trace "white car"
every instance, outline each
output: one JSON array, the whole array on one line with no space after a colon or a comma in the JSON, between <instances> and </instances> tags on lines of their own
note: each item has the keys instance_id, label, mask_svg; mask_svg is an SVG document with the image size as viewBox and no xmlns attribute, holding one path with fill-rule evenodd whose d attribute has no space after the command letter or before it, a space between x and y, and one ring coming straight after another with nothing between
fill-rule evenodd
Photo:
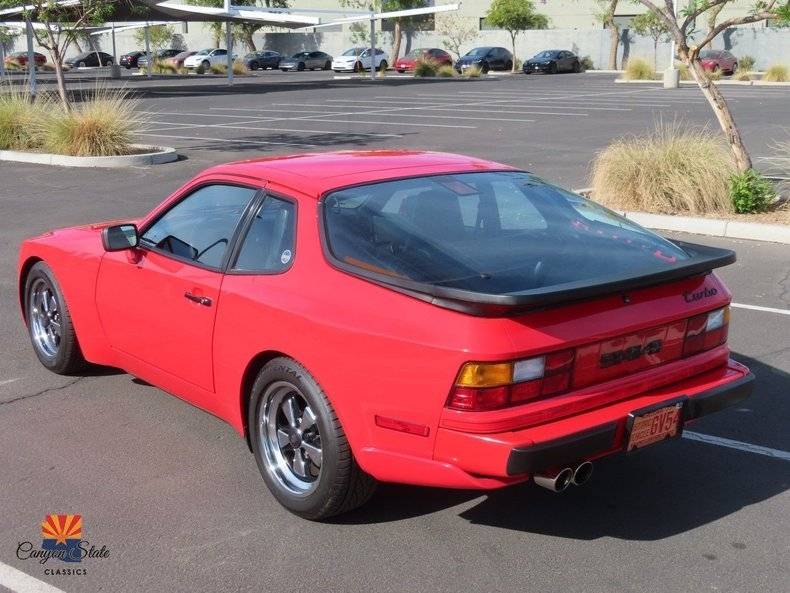
<instances>
[{"instance_id":1,"label":"white car","mask_svg":"<svg viewBox=\"0 0 790 593\"><path fill-rule=\"evenodd\" d=\"M332 62L332 69L337 72L344 71L351 71L358 72L371 69L371 52L370 48L355 47L345 51L339 56L334 58ZM380 49L376 47L374 64L377 70L386 69L388 66L385 53Z\"/></svg>"},{"instance_id":2,"label":"white car","mask_svg":"<svg viewBox=\"0 0 790 593\"><path fill-rule=\"evenodd\" d=\"M227 50L218 48L211 48L201 50L184 60L184 68L193 69L201 67L206 68L216 65L227 65Z\"/></svg>"}]
</instances>

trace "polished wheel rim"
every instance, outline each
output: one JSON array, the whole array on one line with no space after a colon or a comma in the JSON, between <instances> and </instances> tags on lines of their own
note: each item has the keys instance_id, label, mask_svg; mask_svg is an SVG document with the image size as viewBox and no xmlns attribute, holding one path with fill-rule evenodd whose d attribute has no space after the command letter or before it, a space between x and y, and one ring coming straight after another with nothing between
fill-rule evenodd
<instances>
[{"instance_id":1,"label":"polished wheel rim","mask_svg":"<svg viewBox=\"0 0 790 593\"><path fill-rule=\"evenodd\" d=\"M29 317L34 344L39 351L49 358L57 355L62 339L62 323L60 307L53 288L46 280L40 278L35 280L30 290L29 307Z\"/></svg>"},{"instance_id":2,"label":"polished wheel rim","mask_svg":"<svg viewBox=\"0 0 790 593\"><path fill-rule=\"evenodd\" d=\"M297 387L285 381L279 381L267 387L263 397L264 402L258 417L260 441L264 452L266 469L282 486L293 494L302 495L308 494L316 488L321 475L322 459L321 437L317 422L317 416Z\"/></svg>"}]
</instances>

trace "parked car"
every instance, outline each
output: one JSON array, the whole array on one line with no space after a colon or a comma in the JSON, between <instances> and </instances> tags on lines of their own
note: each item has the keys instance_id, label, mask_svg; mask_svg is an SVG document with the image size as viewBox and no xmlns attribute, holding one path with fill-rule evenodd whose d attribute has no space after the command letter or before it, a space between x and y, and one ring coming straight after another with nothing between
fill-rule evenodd
<instances>
[{"instance_id":1,"label":"parked car","mask_svg":"<svg viewBox=\"0 0 790 593\"><path fill-rule=\"evenodd\" d=\"M413 71L418 60L428 60L440 65L452 65L453 62L452 57L448 52L438 48L419 48L411 51L403 57L397 59L394 66L395 70L401 73L408 71Z\"/></svg>"},{"instance_id":2,"label":"parked car","mask_svg":"<svg viewBox=\"0 0 790 593\"><path fill-rule=\"evenodd\" d=\"M107 53L99 51L92 51L90 52L83 52L71 58L64 60L64 64L71 68L99 67L106 66L111 66L114 62L114 57Z\"/></svg>"},{"instance_id":3,"label":"parked car","mask_svg":"<svg viewBox=\"0 0 790 593\"><path fill-rule=\"evenodd\" d=\"M523 64L522 69L525 74L540 72L555 74L559 72L581 72L582 69L581 62L577 55L570 51L564 50L545 50L538 53Z\"/></svg>"},{"instance_id":4,"label":"parked car","mask_svg":"<svg viewBox=\"0 0 790 593\"><path fill-rule=\"evenodd\" d=\"M720 70L723 74L732 75L738 67L737 59L731 52L724 50L705 50L700 52L699 57L701 64L705 70L715 72Z\"/></svg>"},{"instance_id":5,"label":"parked car","mask_svg":"<svg viewBox=\"0 0 790 593\"><path fill-rule=\"evenodd\" d=\"M77 374L87 362L120 368L229 422L251 447L266 485L280 503L296 514L316 520L353 509L369 499L377 481L470 489L493 489L531 480L555 492L589 480L594 458L650 446L679 435L685 423L745 400L755 379L746 367L731 359L727 341L730 293L712 270L736 261L733 251L663 238L592 201L509 166L470 157L408 150L276 156L216 166L199 174L140 220L102 223L55 230L24 241L18 258L17 285L23 317L36 355L45 368L60 374ZM661 456L635 458L634 463L660 463Z\"/></svg>"},{"instance_id":6,"label":"parked car","mask_svg":"<svg viewBox=\"0 0 790 593\"><path fill-rule=\"evenodd\" d=\"M279 68L281 56L278 52L269 50L264 50L248 53L244 58L244 63L248 70L269 69L275 69Z\"/></svg>"},{"instance_id":7,"label":"parked car","mask_svg":"<svg viewBox=\"0 0 790 593\"><path fill-rule=\"evenodd\" d=\"M153 62L163 61L182 53L182 50L170 48L172 49L163 49L156 52L152 52ZM148 64L148 57L145 53L138 58L137 65L140 68L145 68Z\"/></svg>"},{"instance_id":8,"label":"parked car","mask_svg":"<svg viewBox=\"0 0 790 593\"><path fill-rule=\"evenodd\" d=\"M127 69L137 68L139 58L145 55L145 51L140 51L138 50L124 54L120 57L119 64Z\"/></svg>"},{"instance_id":9,"label":"parked car","mask_svg":"<svg viewBox=\"0 0 790 593\"><path fill-rule=\"evenodd\" d=\"M201 67L205 69L215 65L226 64L228 55L226 49L216 48L206 48L198 51L184 60L184 67L191 69Z\"/></svg>"},{"instance_id":10,"label":"parked car","mask_svg":"<svg viewBox=\"0 0 790 593\"><path fill-rule=\"evenodd\" d=\"M313 70L317 69L330 70L332 66L333 57L328 54L320 51L314 51L308 52L307 51L297 53L290 57L281 58L279 68L284 72L290 70L295 70L302 71L308 69Z\"/></svg>"},{"instance_id":11,"label":"parked car","mask_svg":"<svg viewBox=\"0 0 790 593\"><path fill-rule=\"evenodd\" d=\"M178 68L184 67L184 63L187 58L198 53L195 51L183 51L165 60L167 63Z\"/></svg>"},{"instance_id":12,"label":"parked car","mask_svg":"<svg viewBox=\"0 0 790 593\"><path fill-rule=\"evenodd\" d=\"M471 50L457 61L454 68L460 73L472 66L479 68L484 72L491 70L511 70L513 66L513 57L510 51L501 47L479 47Z\"/></svg>"},{"instance_id":13,"label":"parked car","mask_svg":"<svg viewBox=\"0 0 790 593\"><path fill-rule=\"evenodd\" d=\"M28 62L28 55L27 51L16 51L5 56L4 63L7 65L11 63L15 63L22 67L26 67ZM47 60L46 56L38 52L34 52L34 63L36 67L40 67L46 64Z\"/></svg>"},{"instance_id":14,"label":"parked car","mask_svg":"<svg viewBox=\"0 0 790 593\"><path fill-rule=\"evenodd\" d=\"M371 61L371 53L370 48L356 47L344 51L341 55L336 57L332 60L331 67L335 72L348 71L360 72L364 70L370 70L372 61L375 65L375 70L387 69L388 65L386 59L386 55L383 50L376 48L375 53L375 57Z\"/></svg>"}]
</instances>

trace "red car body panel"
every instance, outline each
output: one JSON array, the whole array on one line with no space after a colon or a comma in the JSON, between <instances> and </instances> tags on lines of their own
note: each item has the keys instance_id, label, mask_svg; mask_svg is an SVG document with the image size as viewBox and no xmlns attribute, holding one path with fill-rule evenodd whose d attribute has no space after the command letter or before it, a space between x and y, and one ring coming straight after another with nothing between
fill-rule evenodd
<instances>
[{"instance_id":1,"label":"red car body panel","mask_svg":"<svg viewBox=\"0 0 790 593\"><path fill-rule=\"evenodd\" d=\"M165 209L197 187L210 181L241 183L297 202L296 254L288 272L268 275L215 273L142 249L106 253L99 232L109 223L53 231L23 242L19 259L20 287L28 268L42 259L54 270L68 304L84 356L91 362L119 367L227 421L241 434L246 434L246 396L258 362L281 354L291 357L308 369L328 395L361 467L379 480L445 487L493 488L529 479L530 473L510 474L507 460L513 449L614 423L611 446L584 454L591 459L621 449L627 414L644 406L682 396L691 397L747 376L749 370L730 360L726 344L697 355L653 360L652 365L602 374L599 381L553 397L495 411L469 412L444 407L460 366L469 361L504 361L582 345L580 360L597 357L607 340L641 340L657 331L671 334L673 323L729 304L730 294L713 273L632 291L627 307L619 294L503 318L478 317L435 306L329 266L322 248L318 220L319 199L331 189L372 181L435 173L513 170L507 166L469 157L412 151L380 151L267 158L214 167L188 182L137 224L142 230ZM427 427L427 437L378 426L376 415ZM214 307L202 307L183 298L185 290L212 298ZM681 295L707 288L712 297L688 302Z\"/></svg>"},{"instance_id":2,"label":"red car body panel","mask_svg":"<svg viewBox=\"0 0 790 593\"><path fill-rule=\"evenodd\" d=\"M730 73L734 72L737 66L737 58L728 52L724 51L712 51L710 56L701 58L700 62L704 69L708 71L720 70L724 72Z\"/></svg>"},{"instance_id":3,"label":"red car body panel","mask_svg":"<svg viewBox=\"0 0 790 593\"><path fill-rule=\"evenodd\" d=\"M398 71L413 71L419 58L407 57L405 56L397 59L394 65L394 69ZM451 65L452 67L453 61L452 56L442 50L435 50L443 53L432 56L427 53L432 49L426 49L422 56L425 58L429 58L439 65Z\"/></svg>"}]
</instances>

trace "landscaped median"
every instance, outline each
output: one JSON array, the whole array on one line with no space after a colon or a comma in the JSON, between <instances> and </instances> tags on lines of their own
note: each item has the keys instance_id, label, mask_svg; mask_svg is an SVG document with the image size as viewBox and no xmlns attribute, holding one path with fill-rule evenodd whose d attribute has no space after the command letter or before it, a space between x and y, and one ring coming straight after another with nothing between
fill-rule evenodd
<instances>
[{"instance_id":1,"label":"landscaped median","mask_svg":"<svg viewBox=\"0 0 790 593\"><path fill-rule=\"evenodd\" d=\"M753 169L738 171L723 139L704 129L677 125L661 126L650 135L620 138L597 154L592 165L591 187L577 191L641 224L650 228L790 244L790 176L767 177ZM774 157L764 160L775 170L790 171L790 142L774 142Z\"/></svg>"},{"instance_id":2,"label":"landscaped median","mask_svg":"<svg viewBox=\"0 0 790 593\"><path fill-rule=\"evenodd\" d=\"M125 91L114 89L97 89L66 106L48 94L41 94L34 98L9 86L0 90L0 160L77 167L126 167L158 164L177 160L178 156L173 148L142 145L132 142L144 126L145 122L135 108L135 102Z\"/></svg>"}]
</instances>

